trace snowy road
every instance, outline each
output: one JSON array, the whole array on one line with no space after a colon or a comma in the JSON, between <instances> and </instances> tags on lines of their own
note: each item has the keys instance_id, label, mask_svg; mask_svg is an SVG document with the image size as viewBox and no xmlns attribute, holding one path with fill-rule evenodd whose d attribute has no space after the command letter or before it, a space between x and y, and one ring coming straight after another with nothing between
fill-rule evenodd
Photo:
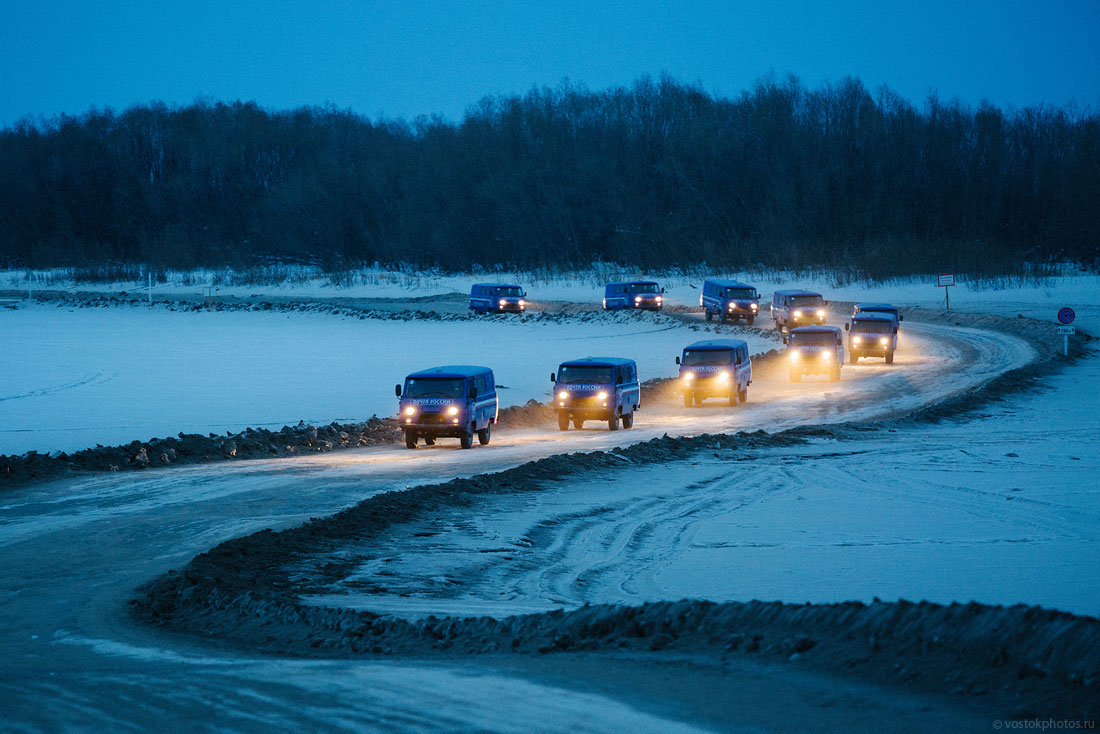
<instances>
[{"instance_id":1,"label":"snowy road","mask_svg":"<svg viewBox=\"0 0 1100 734\"><path fill-rule=\"evenodd\" d=\"M82 730L148 730L169 721L178 729L255 731L278 727L306 730L449 731L457 730L532 731L689 730L652 705L627 705L599 692L580 693L478 667L350 661L309 662L218 650L133 625L125 606L136 587L223 540L265 527L283 528L354 503L373 494L439 479L501 469L554 453L611 447L662 435L763 428L772 431L795 425L866 419L903 412L974 387L1033 358L1034 350L1023 340L997 332L907 323L897 365L845 367L841 383L808 381L792 386L783 378L757 380L743 409L708 407L687 411L676 405L647 405L633 431L499 431L490 447L465 452L444 443L431 449L374 449L291 460L224 464L74 480L11 492L0 498L0 617L6 621L0 642L0 697L5 731ZM550 576L521 579L511 588L557 586L560 599L582 599L568 590L578 576L575 570L556 581ZM658 515L680 512L698 496L667 505ZM530 594L532 603L558 597ZM642 495L627 502L646 503Z\"/></svg>"}]
</instances>

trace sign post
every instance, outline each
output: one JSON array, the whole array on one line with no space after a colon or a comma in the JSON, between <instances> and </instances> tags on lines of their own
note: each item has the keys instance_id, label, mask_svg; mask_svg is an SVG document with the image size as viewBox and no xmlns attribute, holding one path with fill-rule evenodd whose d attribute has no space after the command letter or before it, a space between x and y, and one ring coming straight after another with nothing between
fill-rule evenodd
<instances>
[{"instance_id":1,"label":"sign post","mask_svg":"<svg viewBox=\"0 0 1100 734\"><path fill-rule=\"evenodd\" d=\"M1064 307L1057 312L1057 321L1063 325L1058 327L1057 333L1064 336L1064 356L1068 356L1068 337L1075 334L1075 327L1070 325L1075 319L1075 313L1073 309L1068 307Z\"/></svg>"},{"instance_id":2,"label":"sign post","mask_svg":"<svg viewBox=\"0 0 1100 734\"><path fill-rule=\"evenodd\" d=\"M946 309L950 310L949 291L949 287L954 286L955 284L955 274L939 274L937 281L938 287L943 287L945 290L945 295Z\"/></svg>"}]
</instances>

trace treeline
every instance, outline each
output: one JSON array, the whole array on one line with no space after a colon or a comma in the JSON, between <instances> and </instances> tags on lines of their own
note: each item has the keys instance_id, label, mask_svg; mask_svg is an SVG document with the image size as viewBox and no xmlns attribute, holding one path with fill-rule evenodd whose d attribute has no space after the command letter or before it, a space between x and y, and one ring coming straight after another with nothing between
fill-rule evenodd
<instances>
[{"instance_id":1,"label":"treeline","mask_svg":"<svg viewBox=\"0 0 1100 734\"><path fill-rule=\"evenodd\" d=\"M163 268L242 266L274 261L308 261L334 271L370 262L418 264L458 270L480 265L546 268L581 266L599 260L656 268L708 263L717 266L849 267L876 278L948 268L982 274L1010 272L1024 263L1055 259L1096 260L1100 241L1100 115L1055 107L1004 111L986 104L975 108L931 98L919 108L885 89L872 94L856 79L810 91L796 80L764 81L735 99L719 98L667 78L599 92L568 85L515 97L485 98L456 123L435 119L373 121L344 111L313 108L271 113L251 104L199 103L178 109L159 104L16 125L0 132L0 265L38 267L137 262Z\"/></svg>"}]
</instances>

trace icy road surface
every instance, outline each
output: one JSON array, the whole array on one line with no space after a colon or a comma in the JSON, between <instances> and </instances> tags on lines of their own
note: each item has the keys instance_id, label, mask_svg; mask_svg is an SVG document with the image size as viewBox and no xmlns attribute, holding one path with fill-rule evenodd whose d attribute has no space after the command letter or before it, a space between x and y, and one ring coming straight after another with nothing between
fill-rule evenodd
<instances>
[{"instance_id":1,"label":"icy road surface","mask_svg":"<svg viewBox=\"0 0 1100 734\"><path fill-rule=\"evenodd\" d=\"M609 447L670 433L785 427L879 416L902 411L973 387L1032 358L1033 350L1022 340L997 332L907 324L898 365L845 367L842 382L761 380L750 388L750 404L741 409L647 406L634 431L498 432L492 446L464 452L449 444L415 451L387 448L288 460L224 464L78 479L10 492L0 497L0 615L0 698L3 729L15 731L156 729L166 725L203 731L266 731L275 728L340 731L676 731L680 716L643 699L626 705L608 692L566 690L584 685L530 681L480 667L350 661L309 662L218 650L133 624L125 607L135 588L221 541L266 527L281 528L345 507L375 493L459 475L498 470L553 453ZM744 596L772 595L803 602L805 590L794 585ZM646 502L645 491L635 498L618 495L619 503Z\"/></svg>"}]
</instances>

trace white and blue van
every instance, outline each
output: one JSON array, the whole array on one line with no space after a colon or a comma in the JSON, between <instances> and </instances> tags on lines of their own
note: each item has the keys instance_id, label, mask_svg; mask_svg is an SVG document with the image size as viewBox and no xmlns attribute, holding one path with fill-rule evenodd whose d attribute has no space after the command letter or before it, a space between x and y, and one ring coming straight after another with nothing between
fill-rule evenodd
<instances>
[{"instance_id":1,"label":"white and blue van","mask_svg":"<svg viewBox=\"0 0 1100 734\"><path fill-rule=\"evenodd\" d=\"M639 309L658 311L662 308L664 290L658 283L650 281L631 281L625 282L610 283L605 286L605 294L602 307L606 310Z\"/></svg>"},{"instance_id":2,"label":"white and blue van","mask_svg":"<svg viewBox=\"0 0 1100 734\"><path fill-rule=\"evenodd\" d=\"M634 412L640 408L640 385L634 360L610 357L606 358L589 357L561 363L557 372L551 375L551 381L556 386L552 405L557 409L559 430L568 430L571 419L576 429L581 429L586 420L606 421L610 430L618 430L620 420L624 429L632 428L634 419Z\"/></svg>"},{"instance_id":3,"label":"white and blue van","mask_svg":"<svg viewBox=\"0 0 1100 734\"><path fill-rule=\"evenodd\" d=\"M840 380L841 367L845 356L842 329L834 326L815 325L792 328L786 338L791 382L799 382L805 374L826 374L830 382Z\"/></svg>"},{"instance_id":4,"label":"white and blue van","mask_svg":"<svg viewBox=\"0 0 1100 734\"><path fill-rule=\"evenodd\" d=\"M469 300L469 310L479 314L513 312L517 313L524 312L527 304L525 291L521 286L512 284L480 283L472 285Z\"/></svg>"},{"instance_id":5,"label":"white and blue van","mask_svg":"<svg viewBox=\"0 0 1100 734\"><path fill-rule=\"evenodd\" d=\"M825 308L827 304L821 293L803 290L780 290L773 293L771 309L771 315L775 328L781 331L788 331L796 327L814 324L820 325L825 323L827 314Z\"/></svg>"},{"instance_id":6,"label":"white and blue van","mask_svg":"<svg viewBox=\"0 0 1100 734\"><path fill-rule=\"evenodd\" d=\"M426 445L434 445L437 438L446 437L459 438L462 449L471 449L475 432L481 446L490 443L491 426L497 422L498 404L493 371L488 367L464 365L452 365L433 368L408 375L403 385L395 385L395 391L399 402L399 420L408 449L415 449L419 438L424 438Z\"/></svg>"},{"instance_id":7,"label":"white and blue van","mask_svg":"<svg viewBox=\"0 0 1100 734\"><path fill-rule=\"evenodd\" d=\"M701 405L706 398L717 397L727 400L731 406L746 402L748 395L748 387L752 379L751 364L747 344L744 340L723 339L699 341L685 347L681 357L677 357L684 406Z\"/></svg>"},{"instance_id":8,"label":"white and blue van","mask_svg":"<svg viewBox=\"0 0 1100 734\"><path fill-rule=\"evenodd\" d=\"M848 347L851 364L856 364L861 357L883 357L886 364L893 364L897 343L898 326L893 316L886 312L868 311L856 312L849 324L845 324L845 330L849 332Z\"/></svg>"},{"instance_id":9,"label":"white and blue van","mask_svg":"<svg viewBox=\"0 0 1100 734\"><path fill-rule=\"evenodd\" d=\"M744 319L747 324L753 324L759 308L759 293L755 287L734 280L716 279L709 279L704 282L700 303L704 310L706 320L710 321L715 315L722 321Z\"/></svg>"}]
</instances>

